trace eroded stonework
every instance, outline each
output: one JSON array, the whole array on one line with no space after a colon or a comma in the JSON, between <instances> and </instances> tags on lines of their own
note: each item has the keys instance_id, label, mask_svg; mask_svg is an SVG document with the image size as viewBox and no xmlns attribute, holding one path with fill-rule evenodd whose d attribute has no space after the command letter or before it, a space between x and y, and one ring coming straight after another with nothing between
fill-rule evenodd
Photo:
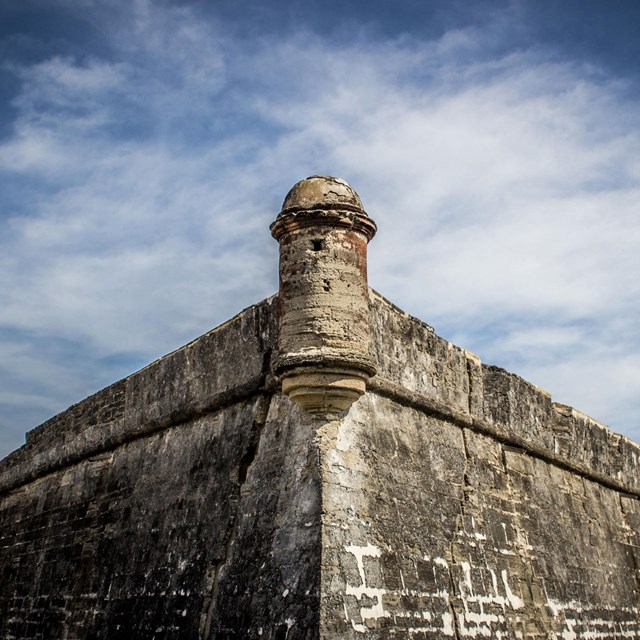
<instances>
[{"instance_id":1,"label":"eroded stonework","mask_svg":"<svg viewBox=\"0 0 640 640\"><path fill-rule=\"evenodd\" d=\"M417 640L478 638L584 640L640 637L640 446L568 406L556 404L548 393L438 337L430 327L400 310L366 285L366 243L373 228L356 193L344 181L317 176L298 184L286 199L280 222L282 291L193 342L76 405L27 434L27 444L0 463L0 637L4 639L180 640ZM300 389L314 401L290 402ZM344 407L336 400L352 390Z\"/></svg>"},{"instance_id":2,"label":"eroded stonework","mask_svg":"<svg viewBox=\"0 0 640 640\"><path fill-rule=\"evenodd\" d=\"M323 471L325 475L323 558L323 623L331 638L439 638L450 637L533 638L636 638L640 633L637 562L638 500L611 494L610 490L472 431L447 424L372 394L355 406L348 419L339 424L332 447L327 449Z\"/></svg>"},{"instance_id":3,"label":"eroded stonework","mask_svg":"<svg viewBox=\"0 0 640 640\"><path fill-rule=\"evenodd\" d=\"M273 364L275 373L280 377L282 392L305 411L323 417L336 416L345 411L365 392L367 379L376 372L376 364L370 353L370 341L367 276L367 244L375 234L376 226L363 209L359 196L344 180L326 176L312 176L296 184L286 197L281 211L270 228L280 247L279 329L278 350Z\"/></svg>"}]
</instances>

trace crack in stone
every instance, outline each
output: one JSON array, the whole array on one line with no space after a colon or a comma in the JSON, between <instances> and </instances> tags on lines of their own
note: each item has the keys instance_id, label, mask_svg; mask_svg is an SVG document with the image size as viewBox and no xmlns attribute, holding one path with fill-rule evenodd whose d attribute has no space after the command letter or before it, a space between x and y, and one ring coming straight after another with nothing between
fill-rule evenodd
<instances>
[{"instance_id":1,"label":"crack in stone","mask_svg":"<svg viewBox=\"0 0 640 640\"><path fill-rule=\"evenodd\" d=\"M450 587L450 596L448 602L453 620L453 626L456 640L461 640L461 632L459 626L458 616L454 604L454 599L459 598L453 573L453 566L455 563L455 553L454 548L456 543L454 534L450 542L448 567ZM455 533L464 527L465 505L467 498L467 488L470 484L468 479L467 472L469 461L469 455L467 446L465 429L461 429L463 450L465 455L465 462L462 474L462 494L460 504L460 512L456 519Z\"/></svg>"},{"instance_id":2,"label":"crack in stone","mask_svg":"<svg viewBox=\"0 0 640 640\"><path fill-rule=\"evenodd\" d=\"M452 617L452 627L454 631L456 640L461 640L459 624L456 611L453 602L452 598L450 597L448 602ZM448 567L450 582L450 586L453 592L454 586L454 580L452 571L451 562L450 562ZM453 550L450 551L453 553Z\"/></svg>"},{"instance_id":3,"label":"crack in stone","mask_svg":"<svg viewBox=\"0 0 640 640\"><path fill-rule=\"evenodd\" d=\"M237 535L241 513L243 490L250 468L254 461L259 447L261 437L273 396L269 395L261 395L258 401L255 418L252 427L248 445L239 463L238 474L238 505L236 513L229 527L224 545L222 556L212 569L207 572L207 579L209 596L204 600L200 628L200 640L206 640L209 636L214 614L217 604L217 599L221 575L227 562L231 556L231 551Z\"/></svg>"}]
</instances>

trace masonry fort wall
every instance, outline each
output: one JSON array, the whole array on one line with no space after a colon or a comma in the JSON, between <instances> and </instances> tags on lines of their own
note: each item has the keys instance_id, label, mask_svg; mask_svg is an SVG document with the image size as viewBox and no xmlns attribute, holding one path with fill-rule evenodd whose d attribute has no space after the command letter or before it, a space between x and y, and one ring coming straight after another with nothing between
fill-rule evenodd
<instances>
[{"instance_id":1,"label":"masonry fort wall","mask_svg":"<svg viewBox=\"0 0 640 640\"><path fill-rule=\"evenodd\" d=\"M0 638L413 638L482 637L631 638L639 636L640 513L637 445L567 407L554 405L547 394L506 371L480 364L475 357L436 336L430 328L370 292L370 318L378 372L367 392L340 420L310 418L277 392L269 373L269 357L275 345L275 306L271 300L251 308L224 326L72 408L29 434L28 443L1 464L0 538L3 581L0 590Z\"/></svg>"},{"instance_id":2,"label":"masonry fort wall","mask_svg":"<svg viewBox=\"0 0 640 640\"><path fill-rule=\"evenodd\" d=\"M5 638L223 638L250 637L285 638L293 619L297 629L317 630L319 565L319 476L309 461L313 440L310 425L298 424L287 411L286 400L269 389L269 361L274 341L273 299L239 314L234 320L154 364L73 407L29 434L27 444L0 464L0 637Z\"/></svg>"},{"instance_id":3,"label":"masonry fort wall","mask_svg":"<svg viewBox=\"0 0 640 640\"><path fill-rule=\"evenodd\" d=\"M365 397L354 405L345 420L323 426L323 515L322 627L330 638L640 638L640 504L638 500L638 446L568 407L554 404L548 394L499 368L481 365L475 357L436 336L431 329L372 293L371 324L380 368Z\"/></svg>"},{"instance_id":4,"label":"masonry fort wall","mask_svg":"<svg viewBox=\"0 0 640 640\"><path fill-rule=\"evenodd\" d=\"M283 249L280 295L254 306L183 348L76 405L27 434L27 444L0 463L0 638L85 639L410 640L480 638L610 639L640 637L640 446L567 406L555 404L546 392L450 343L366 287L366 244L375 230L354 190L342 180L317 175L294 186L272 228Z\"/></svg>"}]
</instances>

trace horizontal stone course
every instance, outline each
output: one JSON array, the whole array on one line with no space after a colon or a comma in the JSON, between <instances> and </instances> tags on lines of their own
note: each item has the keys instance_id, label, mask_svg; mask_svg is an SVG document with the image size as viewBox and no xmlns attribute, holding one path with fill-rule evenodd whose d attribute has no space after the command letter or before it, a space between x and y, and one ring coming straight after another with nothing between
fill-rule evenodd
<instances>
[{"instance_id":1,"label":"horizontal stone course","mask_svg":"<svg viewBox=\"0 0 640 640\"><path fill-rule=\"evenodd\" d=\"M502 368L481 363L477 357L437 336L431 327L403 312L370 289L370 316L373 356L379 365L378 375L369 385L386 395L404 396L404 401L428 404L435 413L493 434L497 438L585 474L592 472L596 479L609 479L622 490L640 493L640 446L574 409L554 402L548 393ZM271 298L246 310L228 322L138 372L89 397L29 432L24 446L0 462L0 491L5 491L59 467L73 463L154 430L168 427L247 396L270 382L269 361L276 348L277 299Z\"/></svg>"},{"instance_id":2,"label":"horizontal stone course","mask_svg":"<svg viewBox=\"0 0 640 640\"><path fill-rule=\"evenodd\" d=\"M455 346L436 335L431 327L405 313L371 289L370 306L373 348L379 364L378 375L369 385L375 392L479 431L548 461L623 491L640 494L640 445L621 435L610 431L606 426L568 406L554 403L550 394L518 376L498 367L481 363L477 356Z\"/></svg>"},{"instance_id":3,"label":"horizontal stone course","mask_svg":"<svg viewBox=\"0 0 640 640\"><path fill-rule=\"evenodd\" d=\"M66 465L73 464L153 431L175 425L252 395L268 382L271 355L277 339L275 328L275 298L271 298L245 310L229 321L143 369L74 405L28 433L25 445L0 462L0 492L6 491Z\"/></svg>"}]
</instances>

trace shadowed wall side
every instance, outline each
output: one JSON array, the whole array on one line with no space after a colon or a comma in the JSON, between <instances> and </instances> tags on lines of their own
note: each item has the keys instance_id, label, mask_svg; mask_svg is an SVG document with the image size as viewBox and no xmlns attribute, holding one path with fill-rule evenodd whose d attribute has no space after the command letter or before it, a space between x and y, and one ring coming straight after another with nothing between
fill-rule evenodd
<instances>
[{"instance_id":1,"label":"shadowed wall side","mask_svg":"<svg viewBox=\"0 0 640 640\"><path fill-rule=\"evenodd\" d=\"M270 372L270 354L275 344L273 299L240 313L235 319L127 379L77 405L31 433L28 444L0 464L0 477L5 487L0 496L0 638L190 639L237 638L311 640L317 637L319 603L320 497L313 436L289 410L289 402L273 394Z\"/></svg>"}]
</instances>

